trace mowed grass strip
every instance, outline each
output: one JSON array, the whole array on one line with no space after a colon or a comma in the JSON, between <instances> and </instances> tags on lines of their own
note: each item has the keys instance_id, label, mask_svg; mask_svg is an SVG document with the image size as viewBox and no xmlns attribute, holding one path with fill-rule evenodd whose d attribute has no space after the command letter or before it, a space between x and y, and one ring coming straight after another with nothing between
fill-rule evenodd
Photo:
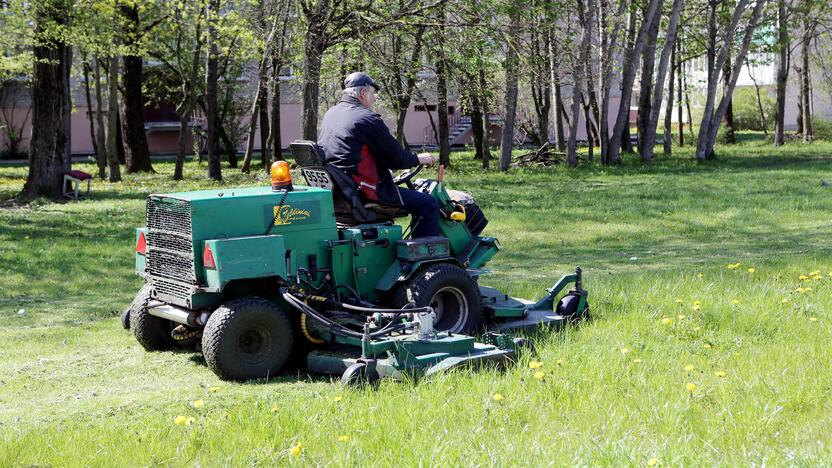
<instances>
[{"instance_id":1,"label":"mowed grass strip","mask_svg":"<svg viewBox=\"0 0 832 468\"><path fill-rule=\"evenodd\" d=\"M583 266L594 320L560 333L534 335L537 351L503 372L459 370L417 384L385 382L375 391L345 390L326 377L293 373L269 382L237 384L218 381L195 353L145 353L115 318L142 284L133 274L134 228L143 224L146 194L210 187L204 166L188 162L185 181L171 182L172 163L155 163L156 175L127 176L121 185L94 181L92 200L62 205L40 201L24 206L5 205L0 214L0 465L114 465L183 464L272 465L276 463L377 465L408 464L500 465L645 464L655 458L660 465L823 464L830 459L830 362L832 267L832 188L821 186L821 180L832 180L832 144L790 145L776 151L759 142L720 150L718 161L697 165L686 150L651 165L513 170L508 174L481 171L470 153L456 153L447 185L474 193L491 222L485 233L499 238L505 249L489 265L495 271L480 281L519 297L536 298L562 274ZM0 198L9 198L21 189L26 168L0 168ZM226 187L268 183L264 172L247 176L225 168ZM93 165L76 164L78 168L95 173Z\"/></svg>"}]
</instances>

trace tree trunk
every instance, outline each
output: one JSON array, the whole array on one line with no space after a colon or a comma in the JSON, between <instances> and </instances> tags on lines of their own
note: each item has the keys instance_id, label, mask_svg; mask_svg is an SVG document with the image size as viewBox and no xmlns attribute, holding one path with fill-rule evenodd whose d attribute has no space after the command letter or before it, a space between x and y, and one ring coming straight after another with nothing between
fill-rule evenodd
<instances>
[{"instance_id":1,"label":"tree trunk","mask_svg":"<svg viewBox=\"0 0 832 468\"><path fill-rule=\"evenodd\" d=\"M119 161L118 157L120 148L123 148L122 142L119 141L120 124L118 98L118 57L114 56L109 59L108 76L108 126L106 146L107 147L109 178L109 182L117 182L121 180Z\"/></svg>"},{"instance_id":2,"label":"tree trunk","mask_svg":"<svg viewBox=\"0 0 832 468\"><path fill-rule=\"evenodd\" d=\"M778 0L777 21L777 29L778 33L777 40L778 53L776 83L776 104L774 128L774 146L780 146L784 144L785 106L786 104L786 89L790 65L789 62L789 51L790 43L787 13L786 0Z\"/></svg>"},{"instance_id":3,"label":"tree trunk","mask_svg":"<svg viewBox=\"0 0 832 468\"><path fill-rule=\"evenodd\" d=\"M483 115L480 100L479 92L477 84L477 79L473 74L467 77L469 89L468 96L469 101L471 122L473 138L473 144L475 152L475 159L483 160L483 151L482 147L483 139Z\"/></svg>"},{"instance_id":4,"label":"tree trunk","mask_svg":"<svg viewBox=\"0 0 832 468\"><path fill-rule=\"evenodd\" d=\"M490 165L491 155L491 131L490 104L488 98L488 85L484 68L481 63L478 68L479 80L478 92L481 92L480 101L482 109L483 118L482 131L482 165L483 169L488 169Z\"/></svg>"},{"instance_id":5,"label":"tree trunk","mask_svg":"<svg viewBox=\"0 0 832 468\"><path fill-rule=\"evenodd\" d=\"M449 129L447 91L446 70L445 59L440 59L437 65L437 103L438 125L439 153L439 162L447 167L450 165Z\"/></svg>"},{"instance_id":6,"label":"tree trunk","mask_svg":"<svg viewBox=\"0 0 832 468\"><path fill-rule=\"evenodd\" d=\"M629 138L624 136L629 133L629 113L631 92L635 78L637 63L645 43L645 37L654 17L660 9L661 0L651 0L644 15L644 19L634 43L628 48L624 62L622 77L621 97L615 123L609 143L608 159L612 164L620 161L620 152L623 140L629 142Z\"/></svg>"},{"instance_id":7,"label":"tree trunk","mask_svg":"<svg viewBox=\"0 0 832 468\"><path fill-rule=\"evenodd\" d=\"M599 121L599 136L598 140L601 150L601 160L602 164L609 164L608 152L609 132L609 101L614 69L613 64L618 40L618 36L623 26L621 19L628 6L628 0L620 0L619 7L617 12L615 25L611 34L607 37L607 20L606 15L607 1L601 9L602 15L600 26L602 35L602 42L600 63L601 77L601 103Z\"/></svg>"},{"instance_id":8,"label":"tree trunk","mask_svg":"<svg viewBox=\"0 0 832 468\"><path fill-rule=\"evenodd\" d=\"M679 137L678 141L679 147L683 147L684 145L683 98L683 83L685 71L681 59L677 64L677 84L678 88L677 95L677 113ZM682 50L681 43L677 40L678 48L680 55Z\"/></svg>"},{"instance_id":9,"label":"tree trunk","mask_svg":"<svg viewBox=\"0 0 832 468\"><path fill-rule=\"evenodd\" d=\"M661 11L653 17L648 30L642 55L642 67L640 81L639 102L637 118L638 149L644 163L652 162L653 147L647 147L656 141L654 137L652 142L648 141L648 134L654 104L653 99L653 86L655 62L659 28L661 21ZM658 81L655 87L659 87ZM655 104L660 106L660 102Z\"/></svg>"},{"instance_id":10,"label":"tree trunk","mask_svg":"<svg viewBox=\"0 0 832 468\"><path fill-rule=\"evenodd\" d=\"M271 142L273 161L283 160L281 128L281 117L280 104L281 98L280 81L279 76L283 61L279 58L275 58L272 62L273 69L272 72L272 96L271 119L271 130L269 138Z\"/></svg>"},{"instance_id":11,"label":"tree trunk","mask_svg":"<svg viewBox=\"0 0 832 468\"><path fill-rule=\"evenodd\" d=\"M668 97L667 104L665 108L663 140L663 154L669 157L672 153L672 116L674 108L674 90L675 80L676 60L678 45L678 40L674 39L671 53L670 64L670 73L668 81Z\"/></svg>"},{"instance_id":12,"label":"tree trunk","mask_svg":"<svg viewBox=\"0 0 832 468\"><path fill-rule=\"evenodd\" d=\"M219 128L220 122L218 112L218 62L219 50L217 42L218 37L217 28L217 21L220 9L220 0L207 0L206 5L206 15L208 27L207 46L206 83L205 98L206 102L207 140L206 144L208 156L208 175L211 180L222 181L220 159Z\"/></svg>"},{"instance_id":13,"label":"tree trunk","mask_svg":"<svg viewBox=\"0 0 832 468\"><path fill-rule=\"evenodd\" d=\"M663 96L665 78L674 46L677 30L682 9L684 8L685 0L674 0L671 10L671 16L665 36L665 42L661 54L656 78L654 95L652 99L652 110L645 131L644 135L643 161L647 163L652 162L657 132L657 127ZM669 100L668 109L672 110L672 96ZM665 131L666 138L670 138L669 131ZM672 85L671 87L671 97L672 95ZM669 128L669 122L666 127Z\"/></svg>"},{"instance_id":14,"label":"tree trunk","mask_svg":"<svg viewBox=\"0 0 832 468\"><path fill-rule=\"evenodd\" d=\"M125 45L128 49L128 54L123 56L123 80L122 121L125 143L126 173L142 172L153 172L150 160L149 151L144 126L144 103L142 93L142 77L143 59L137 50L140 32L140 24L138 3L123 3L121 7L121 14L125 21Z\"/></svg>"},{"instance_id":15,"label":"tree trunk","mask_svg":"<svg viewBox=\"0 0 832 468\"><path fill-rule=\"evenodd\" d=\"M733 104L732 99L728 99L727 108L725 116L726 133L725 134L725 143L730 144L736 144L736 138L735 134L736 132L733 113ZM723 70L723 78L724 86L727 87L731 80L732 71L730 55L730 52L726 61Z\"/></svg>"},{"instance_id":16,"label":"tree trunk","mask_svg":"<svg viewBox=\"0 0 832 468\"><path fill-rule=\"evenodd\" d=\"M100 57L95 57L95 62L94 73L96 102L97 144L98 153L96 156L96 160L99 172L98 175L102 181L105 177L108 158L108 154L105 135L105 129L102 104L101 69Z\"/></svg>"},{"instance_id":17,"label":"tree trunk","mask_svg":"<svg viewBox=\"0 0 832 468\"><path fill-rule=\"evenodd\" d=\"M810 53L811 39L813 32L813 28L808 21L804 20L803 29L803 36L801 40L801 64L800 82L802 109L803 131L803 143L812 143L813 135L810 76Z\"/></svg>"},{"instance_id":18,"label":"tree trunk","mask_svg":"<svg viewBox=\"0 0 832 468\"><path fill-rule=\"evenodd\" d=\"M701 161L712 156L719 126L726 113L728 103L731 99L739 73L733 73L730 81L726 87L724 94L717 108L713 111L716 89L715 83L709 88L704 111L696 153L697 160ZM749 22L744 31L743 40L732 69L737 70L744 61L754 33L761 20L763 9L768 0L757 0ZM725 37L733 39L740 17L747 7L748 0L740 0L732 18ZM722 68L732 41L728 40L723 46L715 64L714 74Z\"/></svg>"},{"instance_id":19,"label":"tree trunk","mask_svg":"<svg viewBox=\"0 0 832 468\"><path fill-rule=\"evenodd\" d=\"M500 171L507 171L510 164L512 155L518 93L518 46L516 32L516 27L518 19L516 10L512 10L510 17L510 25L512 29L507 36L507 52L504 64L506 75L505 101L504 120L501 138L501 146Z\"/></svg>"},{"instance_id":20,"label":"tree trunk","mask_svg":"<svg viewBox=\"0 0 832 468\"><path fill-rule=\"evenodd\" d=\"M259 87L258 90L258 94L255 99L255 104L250 115L249 128L246 147L244 155L243 163L241 168L241 172L246 173L250 172L251 163L253 155L254 145L256 138L256 131L258 122L259 108Z\"/></svg>"},{"instance_id":21,"label":"tree trunk","mask_svg":"<svg viewBox=\"0 0 832 468\"><path fill-rule=\"evenodd\" d=\"M572 92L572 112L569 139L567 145L567 154L566 161L569 166L577 166L576 142L577 131L582 95L582 87L584 83L585 75L585 67L587 63L590 51L590 42L592 34L592 26L594 22L595 5L594 0L589 0L584 11L583 0L577 0L579 13L583 17L584 28L579 51L580 56L574 70L573 76L574 80ZM589 120L590 116L585 114L585 120ZM588 132L588 140L592 135ZM589 124L586 129L589 130Z\"/></svg>"},{"instance_id":22,"label":"tree trunk","mask_svg":"<svg viewBox=\"0 0 832 468\"><path fill-rule=\"evenodd\" d=\"M69 87L71 60L71 47L60 39L36 41L45 34L45 29L57 24L61 26L66 25L69 16L64 2L58 1L51 1L36 8L35 45L33 49L34 61L32 80L32 127L30 141L29 168L28 175L21 194L25 198L33 198L39 196L47 196L55 200L63 198L63 174L71 168L71 130L69 123L71 105Z\"/></svg>"},{"instance_id":23,"label":"tree trunk","mask_svg":"<svg viewBox=\"0 0 832 468\"><path fill-rule=\"evenodd\" d=\"M302 105L302 128L303 139L317 141L318 105L320 86L320 75L323 53L325 49L323 34L319 25L310 22L306 33L304 51L304 59Z\"/></svg>"},{"instance_id":24,"label":"tree trunk","mask_svg":"<svg viewBox=\"0 0 832 468\"><path fill-rule=\"evenodd\" d=\"M270 160L268 140L270 132L270 121L268 113L268 72L267 67L263 67L260 79L260 86L261 90L259 94L260 101L258 106L259 110L260 130L261 156L261 162L264 170L270 171Z\"/></svg>"},{"instance_id":25,"label":"tree trunk","mask_svg":"<svg viewBox=\"0 0 832 468\"><path fill-rule=\"evenodd\" d=\"M91 139L96 160L100 158L96 135L90 86L90 77L91 67L85 56L82 65L84 80L84 87L87 110L86 112L88 120Z\"/></svg>"}]
</instances>

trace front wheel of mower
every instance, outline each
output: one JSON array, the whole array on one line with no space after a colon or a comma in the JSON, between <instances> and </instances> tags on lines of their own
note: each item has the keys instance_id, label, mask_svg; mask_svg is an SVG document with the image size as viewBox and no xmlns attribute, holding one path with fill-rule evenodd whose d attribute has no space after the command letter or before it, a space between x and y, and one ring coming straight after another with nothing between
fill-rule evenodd
<instances>
[{"instance_id":1,"label":"front wheel of mower","mask_svg":"<svg viewBox=\"0 0 832 468\"><path fill-rule=\"evenodd\" d=\"M587 300L582 311L578 311L580 299L580 295L576 293L570 293L561 298L556 307L555 313L564 317L570 322L575 322L589 319L589 304Z\"/></svg>"},{"instance_id":2,"label":"front wheel of mower","mask_svg":"<svg viewBox=\"0 0 832 468\"><path fill-rule=\"evenodd\" d=\"M476 281L463 269L455 265L442 263L429 265L416 272L411 278L396 289L394 296L394 304L398 307L403 307L408 303L407 290L411 291L413 300L417 307L432 306L436 314L436 320L434 326L435 330L463 334L472 334L482 327L484 321L480 293Z\"/></svg>"},{"instance_id":3,"label":"front wheel of mower","mask_svg":"<svg viewBox=\"0 0 832 468\"><path fill-rule=\"evenodd\" d=\"M202 339L202 351L208 365L221 379L243 381L252 379L273 377L278 373L290 357L294 344L292 325L286 313L272 301L257 297L248 297L229 301L212 313L204 329Z\"/></svg>"},{"instance_id":4,"label":"front wheel of mower","mask_svg":"<svg viewBox=\"0 0 832 468\"><path fill-rule=\"evenodd\" d=\"M380 377L375 370L370 371L366 363L361 362L353 364L346 369L342 375L341 382L342 386L357 388L368 385L373 386L378 384Z\"/></svg>"},{"instance_id":5,"label":"front wheel of mower","mask_svg":"<svg viewBox=\"0 0 832 468\"><path fill-rule=\"evenodd\" d=\"M149 285L145 285L139 292L133 302L129 309L129 323L136 339L147 351L163 351L173 349L177 344L171 335L171 321L150 314L147 308L151 292Z\"/></svg>"}]
</instances>

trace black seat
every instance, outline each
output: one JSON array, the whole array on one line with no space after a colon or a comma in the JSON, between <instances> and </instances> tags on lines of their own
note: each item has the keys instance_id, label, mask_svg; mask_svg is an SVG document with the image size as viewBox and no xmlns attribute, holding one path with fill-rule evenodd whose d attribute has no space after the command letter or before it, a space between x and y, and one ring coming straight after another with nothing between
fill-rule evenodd
<instances>
[{"instance_id":1,"label":"black seat","mask_svg":"<svg viewBox=\"0 0 832 468\"><path fill-rule=\"evenodd\" d=\"M326 162L325 154L322 148L314 142L307 140L295 140L290 145L290 150L308 185L331 190L333 194L336 221L341 224L353 226L353 225L391 221L396 218L409 215L409 212L398 207L372 203L366 203L362 198L357 185L346 173Z\"/></svg>"}]
</instances>

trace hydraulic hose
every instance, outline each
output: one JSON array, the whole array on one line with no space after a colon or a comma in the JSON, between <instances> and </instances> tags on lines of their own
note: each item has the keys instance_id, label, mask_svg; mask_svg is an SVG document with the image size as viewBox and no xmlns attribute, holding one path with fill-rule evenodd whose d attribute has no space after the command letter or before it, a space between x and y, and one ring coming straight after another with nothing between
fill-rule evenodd
<instances>
[{"instance_id":1,"label":"hydraulic hose","mask_svg":"<svg viewBox=\"0 0 832 468\"><path fill-rule=\"evenodd\" d=\"M313 336L309 331L307 325L307 314L303 313L300 319L300 327L303 334L308 341L313 344L318 345L326 344L326 340Z\"/></svg>"},{"instance_id":2,"label":"hydraulic hose","mask_svg":"<svg viewBox=\"0 0 832 468\"><path fill-rule=\"evenodd\" d=\"M363 333L357 332L348 328L321 315L317 311L301 301L290 293L286 292L282 296L289 304L316 320L328 326L331 332L356 338L363 338ZM374 332L370 333L370 338L375 338L383 336L393 332L407 328L408 324L396 324L394 321Z\"/></svg>"}]
</instances>

